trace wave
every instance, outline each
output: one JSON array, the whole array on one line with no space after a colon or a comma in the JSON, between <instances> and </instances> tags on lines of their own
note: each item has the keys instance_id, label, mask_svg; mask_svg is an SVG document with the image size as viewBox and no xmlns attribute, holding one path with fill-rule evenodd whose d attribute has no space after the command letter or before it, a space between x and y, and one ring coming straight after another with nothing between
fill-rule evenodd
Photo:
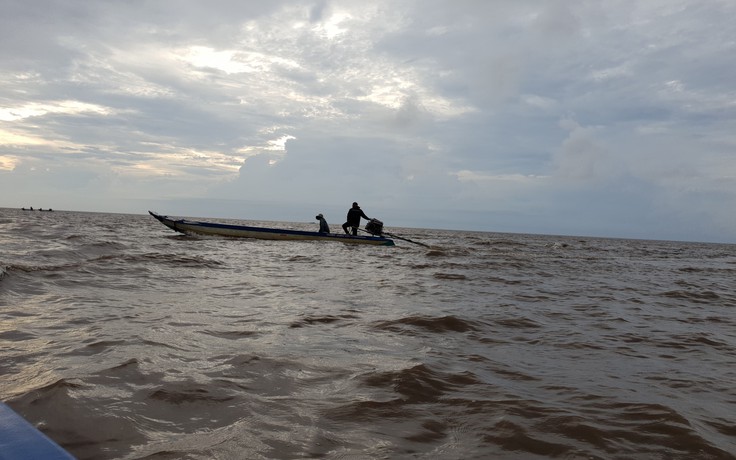
<instances>
[{"instance_id":1,"label":"wave","mask_svg":"<svg viewBox=\"0 0 736 460\"><path fill-rule=\"evenodd\" d=\"M457 247L450 247L448 248L438 249L434 248L429 250L425 253L425 257L432 258L455 257L465 257L473 255L473 251L469 248Z\"/></svg>"},{"instance_id":2,"label":"wave","mask_svg":"<svg viewBox=\"0 0 736 460\"><path fill-rule=\"evenodd\" d=\"M462 319L455 316L429 317L421 316L410 316L394 320L380 321L373 323L372 327L379 330L383 330L395 332L403 332L409 329L420 329L432 333L463 332L474 331L478 330L479 326L477 322Z\"/></svg>"},{"instance_id":3,"label":"wave","mask_svg":"<svg viewBox=\"0 0 736 460\"><path fill-rule=\"evenodd\" d=\"M675 290L669 291L660 294L669 298L687 300L697 303L705 304L718 301L721 297L715 292L706 290L702 291L694 291Z\"/></svg>"},{"instance_id":4,"label":"wave","mask_svg":"<svg viewBox=\"0 0 736 460\"><path fill-rule=\"evenodd\" d=\"M201 333L214 337L221 338L229 340L237 340L247 338L252 338L261 335L261 333L257 331L244 330L234 331L225 331L209 330L205 330Z\"/></svg>"},{"instance_id":5,"label":"wave","mask_svg":"<svg viewBox=\"0 0 736 460\"><path fill-rule=\"evenodd\" d=\"M122 264L126 266L130 264L142 263L147 264L152 263L161 265L200 269L209 269L222 268L225 264L221 261L195 256L188 256L153 253L146 254L110 254L54 264L11 264L0 267L0 280L6 276L11 276L14 272L27 273L51 273L73 271L81 269L87 269L100 263L104 267L109 267L111 262Z\"/></svg>"},{"instance_id":6,"label":"wave","mask_svg":"<svg viewBox=\"0 0 736 460\"><path fill-rule=\"evenodd\" d=\"M61 378L41 387L30 390L24 395L13 401L24 405L34 405L46 402L58 402L63 399L73 398L73 393L86 387L83 383L69 379Z\"/></svg>"},{"instance_id":7,"label":"wave","mask_svg":"<svg viewBox=\"0 0 736 460\"><path fill-rule=\"evenodd\" d=\"M143 254L121 254L107 255L88 260L88 262L94 262L117 261L127 263L151 263L170 266L175 266L189 268L197 268L210 269L223 267L225 264L221 261L198 256L156 253L145 253Z\"/></svg>"},{"instance_id":8,"label":"wave","mask_svg":"<svg viewBox=\"0 0 736 460\"><path fill-rule=\"evenodd\" d=\"M125 343L125 341L121 340L100 340L86 345L80 348L77 348L66 353L64 353L65 355L84 356L88 356L102 353L114 348Z\"/></svg>"},{"instance_id":9,"label":"wave","mask_svg":"<svg viewBox=\"0 0 736 460\"><path fill-rule=\"evenodd\" d=\"M112 371L117 371L129 369L132 367L138 368L139 364L138 360L134 358L132 358L118 365L112 367L107 370Z\"/></svg>"},{"instance_id":10,"label":"wave","mask_svg":"<svg viewBox=\"0 0 736 460\"><path fill-rule=\"evenodd\" d=\"M125 387L140 386L147 387L159 381L165 376L161 371L145 372L141 369L140 361L136 358L131 358L121 363L101 370L86 379L86 382L102 386L121 386Z\"/></svg>"},{"instance_id":11,"label":"wave","mask_svg":"<svg viewBox=\"0 0 736 460\"><path fill-rule=\"evenodd\" d=\"M522 242L502 239L494 240L479 239L470 243L474 246L487 247L503 247L520 248L524 248L528 246L527 244Z\"/></svg>"},{"instance_id":12,"label":"wave","mask_svg":"<svg viewBox=\"0 0 736 460\"><path fill-rule=\"evenodd\" d=\"M505 327L503 328L520 329L537 329L542 327L542 325L528 318L518 317L508 318L498 319L493 322L497 325Z\"/></svg>"},{"instance_id":13,"label":"wave","mask_svg":"<svg viewBox=\"0 0 736 460\"><path fill-rule=\"evenodd\" d=\"M580 458L676 458L733 459L732 455L714 445L705 437L700 434L699 429L674 409L660 404L622 402L595 395L583 395L571 404L546 404L540 401L515 398L488 400L478 399L474 400L458 398L449 399L444 402L462 411L466 418L482 417L487 419L486 424L472 423L478 427L484 441L505 451L523 455L528 454L549 457ZM572 389L559 388L563 394Z\"/></svg>"},{"instance_id":14,"label":"wave","mask_svg":"<svg viewBox=\"0 0 736 460\"><path fill-rule=\"evenodd\" d=\"M170 404L177 405L188 403L219 403L233 400L235 398L230 395L219 395L215 392L201 386L187 383L181 383L177 384L169 384L148 394L148 399L160 401Z\"/></svg>"},{"instance_id":15,"label":"wave","mask_svg":"<svg viewBox=\"0 0 736 460\"><path fill-rule=\"evenodd\" d=\"M466 280L467 278L466 276L462 274L448 273L436 273L432 276L436 279L451 280Z\"/></svg>"},{"instance_id":16,"label":"wave","mask_svg":"<svg viewBox=\"0 0 736 460\"><path fill-rule=\"evenodd\" d=\"M368 421L384 418L413 418L414 406L426 404L437 403L457 391L464 391L466 387L478 385L482 383L472 372L448 373L437 371L424 364L420 364L407 369L370 373L359 377L360 387L383 390L380 399L354 401L346 404L331 408L327 412L328 417L335 420Z\"/></svg>"},{"instance_id":17,"label":"wave","mask_svg":"<svg viewBox=\"0 0 736 460\"><path fill-rule=\"evenodd\" d=\"M676 270L676 271L687 274L698 273L703 273L719 275L721 274L726 275L736 273L736 268L710 267L683 267Z\"/></svg>"},{"instance_id":18,"label":"wave","mask_svg":"<svg viewBox=\"0 0 736 460\"><path fill-rule=\"evenodd\" d=\"M680 346L700 348L704 346L720 350L725 352L729 352L733 350L733 345L726 341L718 340L711 334L707 333L688 333L684 334L677 334L672 336L672 341L668 343L675 343Z\"/></svg>"},{"instance_id":19,"label":"wave","mask_svg":"<svg viewBox=\"0 0 736 460\"><path fill-rule=\"evenodd\" d=\"M15 264L6 266L4 272L10 275L16 272L26 273L43 272L51 272L64 271L81 267L83 263L79 262L66 262L68 263L52 264L31 265L19 264Z\"/></svg>"},{"instance_id":20,"label":"wave","mask_svg":"<svg viewBox=\"0 0 736 460\"><path fill-rule=\"evenodd\" d=\"M346 320L347 319L354 319L358 317L354 315L346 314L348 315L342 315L308 316L303 318L297 321L292 322L289 327L292 328L299 328L307 326L311 326L317 324L328 324Z\"/></svg>"}]
</instances>

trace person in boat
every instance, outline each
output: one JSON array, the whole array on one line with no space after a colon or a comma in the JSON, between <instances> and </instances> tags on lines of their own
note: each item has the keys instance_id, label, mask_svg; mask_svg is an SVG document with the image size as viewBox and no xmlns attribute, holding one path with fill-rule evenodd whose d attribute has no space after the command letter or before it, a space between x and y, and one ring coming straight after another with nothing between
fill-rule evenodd
<instances>
[{"instance_id":1,"label":"person in boat","mask_svg":"<svg viewBox=\"0 0 736 460\"><path fill-rule=\"evenodd\" d=\"M361 217L367 220L371 219L365 214L359 206L357 202L353 202L352 206L347 213L347 217L346 221L342 226L346 234L351 234L356 237L358 229L360 225L360 221ZM351 227L353 231L349 231L349 227Z\"/></svg>"},{"instance_id":2,"label":"person in boat","mask_svg":"<svg viewBox=\"0 0 736 460\"><path fill-rule=\"evenodd\" d=\"M319 221L319 233L330 233L330 230L328 224L323 215L323 214L319 213L315 218Z\"/></svg>"}]
</instances>

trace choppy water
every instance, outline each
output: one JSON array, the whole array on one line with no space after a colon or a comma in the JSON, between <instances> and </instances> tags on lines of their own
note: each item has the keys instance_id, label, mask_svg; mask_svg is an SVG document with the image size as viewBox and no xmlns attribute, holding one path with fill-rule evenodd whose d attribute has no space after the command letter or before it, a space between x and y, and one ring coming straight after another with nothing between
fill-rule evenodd
<instances>
[{"instance_id":1,"label":"choppy water","mask_svg":"<svg viewBox=\"0 0 736 460\"><path fill-rule=\"evenodd\" d=\"M661 459L735 459L736 445L736 246L726 245L399 229L394 232L431 245L429 249L399 241L399 247L364 247L325 242L281 242L189 237L175 234L148 216L61 212L46 213L0 210L0 398L80 459L340 458Z\"/></svg>"}]
</instances>

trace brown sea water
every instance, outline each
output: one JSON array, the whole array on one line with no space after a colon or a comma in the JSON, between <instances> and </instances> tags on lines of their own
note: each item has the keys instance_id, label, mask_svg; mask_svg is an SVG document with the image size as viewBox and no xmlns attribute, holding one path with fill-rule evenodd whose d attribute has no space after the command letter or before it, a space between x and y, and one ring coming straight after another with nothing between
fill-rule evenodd
<instances>
[{"instance_id":1,"label":"brown sea water","mask_svg":"<svg viewBox=\"0 0 736 460\"><path fill-rule=\"evenodd\" d=\"M389 228L392 232L432 245L429 249L401 241L393 249L324 242L285 242L193 237L174 234L149 216L0 209L0 398L79 459L438 458L563 459L735 459L736 445L736 246L728 245ZM270 224L316 230L316 224Z\"/></svg>"}]
</instances>

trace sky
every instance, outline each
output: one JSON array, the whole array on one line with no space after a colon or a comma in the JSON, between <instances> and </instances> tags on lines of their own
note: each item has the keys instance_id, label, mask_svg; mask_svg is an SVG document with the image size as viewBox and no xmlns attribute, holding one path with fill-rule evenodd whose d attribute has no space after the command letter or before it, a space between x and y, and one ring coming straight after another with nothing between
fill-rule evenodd
<instances>
[{"instance_id":1,"label":"sky","mask_svg":"<svg viewBox=\"0 0 736 460\"><path fill-rule=\"evenodd\" d=\"M144 214L149 210L175 216L310 222L320 212L338 229L353 200L389 229L399 227L736 243L736 2L729 0L330 0L257 1L131 0L123 2L92 2L85 0L0 0L0 206Z\"/></svg>"}]
</instances>

